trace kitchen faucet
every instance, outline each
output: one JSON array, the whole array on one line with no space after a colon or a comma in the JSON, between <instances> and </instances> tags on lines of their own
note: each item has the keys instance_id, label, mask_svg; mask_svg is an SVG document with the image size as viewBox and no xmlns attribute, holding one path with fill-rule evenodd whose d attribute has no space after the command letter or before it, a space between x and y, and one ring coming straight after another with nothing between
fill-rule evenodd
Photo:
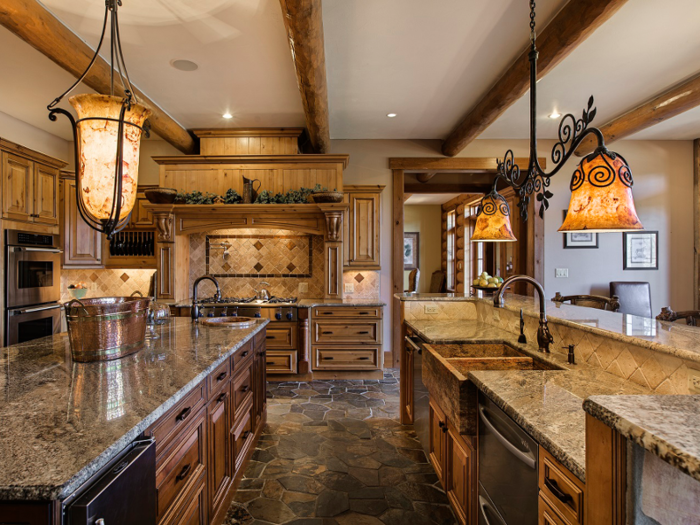
<instances>
[{"instance_id":1,"label":"kitchen faucet","mask_svg":"<svg viewBox=\"0 0 700 525\"><path fill-rule=\"evenodd\" d=\"M539 320L539 327L537 331L537 339L539 350L543 352L550 353L549 347L553 342L553 337L548 328L548 323L546 313L545 294L542 286L538 281L531 277L526 275L514 275L505 280L494 297L494 307L499 308L503 308L505 304L504 293L507 287L514 282L522 281L532 284L536 290L539 298L540 313Z\"/></svg>"},{"instance_id":2,"label":"kitchen faucet","mask_svg":"<svg viewBox=\"0 0 700 525\"><path fill-rule=\"evenodd\" d=\"M257 299L267 301L270 299L270 294L267 288L264 287L259 290L255 289L257 296L256 294ZM270 286L270 283L264 281L260 283L260 286Z\"/></svg>"},{"instance_id":3,"label":"kitchen faucet","mask_svg":"<svg viewBox=\"0 0 700 525\"><path fill-rule=\"evenodd\" d=\"M204 280L208 280L212 281L215 285L217 290L215 295L216 301L219 301L221 297L221 292L219 283L214 277L207 275L199 277L195 280L193 284L192 299L191 316L194 322L198 322L199 316L199 306L197 303L197 288L200 282Z\"/></svg>"}]
</instances>

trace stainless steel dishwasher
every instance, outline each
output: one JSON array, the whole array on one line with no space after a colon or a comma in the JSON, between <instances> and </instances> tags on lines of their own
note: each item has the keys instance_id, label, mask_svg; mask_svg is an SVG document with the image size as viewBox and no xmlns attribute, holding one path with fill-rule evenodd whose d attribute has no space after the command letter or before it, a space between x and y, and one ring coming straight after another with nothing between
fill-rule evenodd
<instances>
[{"instance_id":1,"label":"stainless steel dishwasher","mask_svg":"<svg viewBox=\"0 0 700 525\"><path fill-rule=\"evenodd\" d=\"M417 336L410 337L406 336L406 352L412 353L413 371L413 391L411 394L413 397L413 419L414 429L426 455L429 456L429 394L427 389L422 380L422 365L423 341Z\"/></svg>"},{"instance_id":2,"label":"stainless steel dishwasher","mask_svg":"<svg viewBox=\"0 0 700 525\"><path fill-rule=\"evenodd\" d=\"M538 518L538 481L537 477L538 443L531 437L501 409L480 391L478 401L479 427L479 493L478 497L479 515L479 525L536 525Z\"/></svg>"}]
</instances>

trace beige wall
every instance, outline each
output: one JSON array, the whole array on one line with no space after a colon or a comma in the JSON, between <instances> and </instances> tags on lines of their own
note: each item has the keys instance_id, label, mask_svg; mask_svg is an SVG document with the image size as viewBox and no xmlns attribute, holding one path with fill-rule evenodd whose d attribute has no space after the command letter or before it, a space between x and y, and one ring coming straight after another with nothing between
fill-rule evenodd
<instances>
[{"instance_id":1,"label":"beige wall","mask_svg":"<svg viewBox=\"0 0 700 525\"><path fill-rule=\"evenodd\" d=\"M72 166L73 160L72 143L13 117L3 112L0 112L0 137L34 150L67 162ZM57 126L64 125L70 127L67 121L58 120Z\"/></svg>"},{"instance_id":2,"label":"beige wall","mask_svg":"<svg viewBox=\"0 0 700 525\"><path fill-rule=\"evenodd\" d=\"M152 156L168 156L183 155L182 153L167 142L160 140L157 136L153 135L154 139L142 140L141 145L139 164L139 183L146 185L150 184L159 185L159 166L156 162L152 160Z\"/></svg>"},{"instance_id":3,"label":"beige wall","mask_svg":"<svg viewBox=\"0 0 700 525\"><path fill-rule=\"evenodd\" d=\"M404 232L419 232L419 264L420 276L418 291L422 293L429 292L432 273L441 269L441 221L442 209L440 205L406 205L404 209ZM404 271L404 290L408 289L408 279L409 271Z\"/></svg>"}]
</instances>

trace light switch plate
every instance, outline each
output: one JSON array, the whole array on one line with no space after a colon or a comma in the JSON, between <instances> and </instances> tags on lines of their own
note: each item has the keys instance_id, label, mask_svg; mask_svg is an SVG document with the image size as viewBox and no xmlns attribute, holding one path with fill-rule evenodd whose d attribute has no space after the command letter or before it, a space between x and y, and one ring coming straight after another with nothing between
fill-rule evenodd
<instances>
[{"instance_id":1,"label":"light switch plate","mask_svg":"<svg viewBox=\"0 0 700 525\"><path fill-rule=\"evenodd\" d=\"M700 394L700 370L696 370L688 367L688 388L690 393L695 394Z\"/></svg>"},{"instance_id":2,"label":"light switch plate","mask_svg":"<svg viewBox=\"0 0 700 525\"><path fill-rule=\"evenodd\" d=\"M308 283L299 283L299 293L308 293Z\"/></svg>"},{"instance_id":3,"label":"light switch plate","mask_svg":"<svg viewBox=\"0 0 700 525\"><path fill-rule=\"evenodd\" d=\"M424 312L427 314L435 314L439 313L438 306L433 304L426 304L424 307Z\"/></svg>"},{"instance_id":4,"label":"light switch plate","mask_svg":"<svg viewBox=\"0 0 700 525\"><path fill-rule=\"evenodd\" d=\"M349 293L350 294L354 293L354 284L352 283L345 283L344 288L345 293Z\"/></svg>"},{"instance_id":5,"label":"light switch plate","mask_svg":"<svg viewBox=\"0 0 700 525\"><path fill-rule=\"evenodd\" d=\"M555 278L568 278L568 268L556 268L555 271Z\"/></svg>"}]
</instances>

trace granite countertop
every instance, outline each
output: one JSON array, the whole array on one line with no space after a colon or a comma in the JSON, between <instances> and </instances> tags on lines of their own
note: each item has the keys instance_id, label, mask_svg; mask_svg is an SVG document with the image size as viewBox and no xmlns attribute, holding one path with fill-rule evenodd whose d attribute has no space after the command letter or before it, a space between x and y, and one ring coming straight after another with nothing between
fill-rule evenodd
<instances>
[{"instance_id":1,"label":"granite countertop","mask_svg":"<svg viewBox=\"0 0 700 525\"><path fill-rule=\"evenodd\" d=\"M584 402L584 410L635 443L687 474L700 481L700 395L678 396L611 396L601 395L591 397Z\"/></svg>"},{"instance_id":2,"label":"granite countertop","mask_svg":"<svg viewBox=\"0 0 700 525\"><path fill-rule=\"evenodd\" d=\"M585 482L585 414L582 407L584 399L594 395L650 394L647 389L598 369L588 367L584 369L553 371L523 370L499 371L470 371L469 378L473 383L512 418L541 445L582 481Z\"/></svg>"},{"instance_id":3,"label":"granite countertop","mask_svg":"<svg viewBox=\"0 0 700 525\"><path fill-rule=\"evenodd\" d=\"M296 306L303 308L307 308L319 306L337 306L341 307L348 306L357 306L382 307L386 305L381 299L375 297L373 298L358 298L346 297L343 299L326 299L322 298L300 299ZM191 300L189 302L174 304L170 306L180 308L191 308ZM251 304L247 306L259 306L259 304Z\"/></svg>"},{"instance_id":4,"label":"granite countertop","mask_svg":"<svg viewBox=\"0 0 700 525\"><path fill-rule=\"evenodd\" d=\"M160 337L135 354L121 359L96 363L72 363L67 333L0 349L0 422L0 499L49 500L65 498L138 436L234 352L266 326L268 320L259 320L254 328L236 330L195 325L188 318L175 318L169 323L155 327Z\"/></svg>"},{"instance_id":5,"label":"granite countertop","mask_svg":"<svg viewBox=\"0 0 700 525\"><path fill-rule=\"evenodd\" d=\"M476 298L467 293L398 293L393 296L401 301L474 301Z\"/></svg>"}]
</instances>

